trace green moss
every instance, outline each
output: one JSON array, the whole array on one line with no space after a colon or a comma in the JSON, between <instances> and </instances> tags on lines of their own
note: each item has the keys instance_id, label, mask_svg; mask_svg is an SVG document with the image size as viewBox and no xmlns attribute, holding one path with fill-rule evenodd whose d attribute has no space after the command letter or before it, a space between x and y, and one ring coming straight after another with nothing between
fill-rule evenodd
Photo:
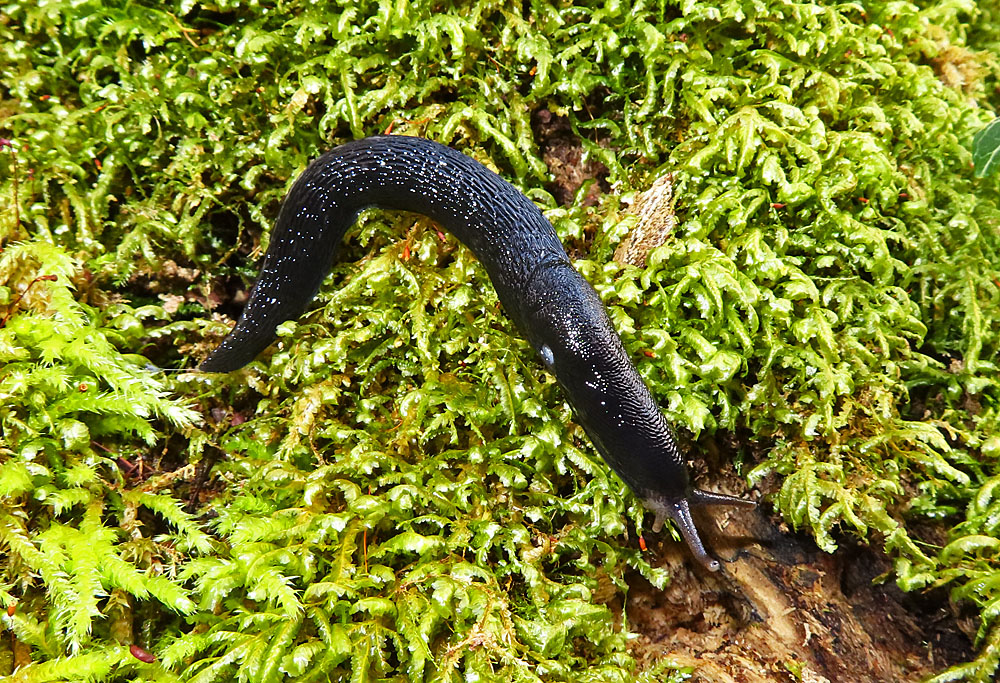
<instances>
[{"instance_id":1,"label":"green moss","mask_svg":"<svg viewBox=\"0 0 1000 683\"><path fill-rule=\"evenodd\" d=\"M143 351L156 365L190 365L227 328L198 305L229 298L223 289L249 280L284 191L308 161L333 143L392 128L458 146L515 181L543 207L562 237L590 250L577 266L597 286L640 369L673 423L696 435L728 430L752 436L742 457L752 483L775 472L774 505L831 552L845 533L885 547L906 590L946 584L982 614L977 659L939 679L990 680L1000 651L994 488L998 473L997 358L1000 335L997 180L972 176L970 140L992 118L997 70L990 53L1000 41L1000 10L987 2L792 3L778 0L593 3L426 2L123 3L69 0L0 8L0 134L13 142L2 153L2 401L3 603L20 601L9 623L36 663L17 672L23 680L58 680L85 669L94 680L440 680L463 678L614 681L634 678L635 666L609 608L596 598L630 566L664 583L627 537L642 529L641 509L591 449L555 386L501 313L479 263L424 220L372 216L353 230L315 311L285 326L277 349L232 378L151 374L131 355ZM556 205L530 116L543 107L563 118L615 188L594 207ZM641 270L611 263L630 197L668 169L674 171L681 227ZM914 523L930 519L953 526L948 545L934 548L913 535ZM211 495L194 485L186 462L214 462ZM118 456L160 469L151 480L113 464ZM146 665L119 647L135 642L159 655Z\"/></svg>"}]
</instances>

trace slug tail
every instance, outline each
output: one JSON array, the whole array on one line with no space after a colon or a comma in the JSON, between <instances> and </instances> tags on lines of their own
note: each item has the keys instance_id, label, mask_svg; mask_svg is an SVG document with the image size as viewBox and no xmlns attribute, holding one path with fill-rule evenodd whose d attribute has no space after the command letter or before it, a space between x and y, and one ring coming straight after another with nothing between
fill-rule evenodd
<instances>
[{"instance_id":1,"label":"slug tail","mask_svg":"<svg viewBox=\"0 0 1000 683\"><path fill-rule=\"evenodd\" d=\"M249 363L274 340L274 332L272 328L256 329L236 329L209 357L198 366L199 372L226 373L234 371L243 367Z\"/></svg>"}]
</instances>

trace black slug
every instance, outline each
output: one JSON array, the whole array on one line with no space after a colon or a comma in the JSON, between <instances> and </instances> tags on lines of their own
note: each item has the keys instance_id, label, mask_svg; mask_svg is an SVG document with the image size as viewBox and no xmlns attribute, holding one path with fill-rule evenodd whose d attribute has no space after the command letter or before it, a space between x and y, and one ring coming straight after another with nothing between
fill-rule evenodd
<instances>
[{"instance_id":1,"label":"black slug","mask_svg":"<svg viewBox=\"0 0 1000 683\"><path fill-rule=\"evenodd\" d=\"M659 531L666 517L675 522L696 558L711 571L720 564L707 553L691 517L690 506L721 504L754 506L751 501L692 488L685 463L668 424L630 360L595 290L572 266L551 224L528 198L489 169L461 153L425 139L402 136L376 136L342 145L317 158L297 179L283 203L259 279L236 326L199 369L210 372L229 372L246 365L274 340L278 324L301 315L332 265L337 245L360 212L371 207L417 212L432 218L470 248L487 271L504 309L561 385L582 426L604 459L655 515L654 531Z\"/></svg>"}]
</instances>

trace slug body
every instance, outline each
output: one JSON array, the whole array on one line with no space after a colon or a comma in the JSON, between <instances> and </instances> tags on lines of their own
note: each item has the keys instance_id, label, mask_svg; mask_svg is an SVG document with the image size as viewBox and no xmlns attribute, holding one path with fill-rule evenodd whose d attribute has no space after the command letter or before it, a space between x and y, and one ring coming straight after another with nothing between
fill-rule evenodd
<instances>
[{"instance_id":1,"label":"slug body","mask_svg":"<svg viewBox=\"0 0 1000 683\"><path fill-rule=\"evenodd\" d=\"M600 454L656 517L653 529L658 531L666 517L674 520L698 561L714 571L720 565L705 550L690 514L690 505L719 504L754 505L746 500L692 489L683 458L669 426L629 358L595 290L574 270L551 224L527 197L483 165L452 149L424 139L401 136L377 136L341 145L318 158L300 176L284 200L259 279L237 325L199 369L223 373L245 366L275 339L277 325L300 315L317 292L333 261L337 245L360 212L368 208L404 210L429 216L471 249L487 271L504 309L562 387L579 420Z\"/></svg>"}]
</instances>

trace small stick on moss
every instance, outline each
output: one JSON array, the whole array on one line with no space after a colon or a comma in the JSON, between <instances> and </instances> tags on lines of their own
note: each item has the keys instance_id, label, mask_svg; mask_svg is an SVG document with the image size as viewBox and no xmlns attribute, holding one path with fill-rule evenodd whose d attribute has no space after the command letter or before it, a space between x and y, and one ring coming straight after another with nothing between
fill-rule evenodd
<instances>
[{"instance_id":1,"label":"small stick on moss","mask_svg":"<svg viewBox=\"0 0 1000 683\"><path fill-rule=\"evenodd\" d=\"M192 33L199 33L196 29L185 27L177 16L172 13L168 12L166 14L172 18L183 36L193 47L200 49L200 46L187 34Z\"/></svg>"}]
</instances>

